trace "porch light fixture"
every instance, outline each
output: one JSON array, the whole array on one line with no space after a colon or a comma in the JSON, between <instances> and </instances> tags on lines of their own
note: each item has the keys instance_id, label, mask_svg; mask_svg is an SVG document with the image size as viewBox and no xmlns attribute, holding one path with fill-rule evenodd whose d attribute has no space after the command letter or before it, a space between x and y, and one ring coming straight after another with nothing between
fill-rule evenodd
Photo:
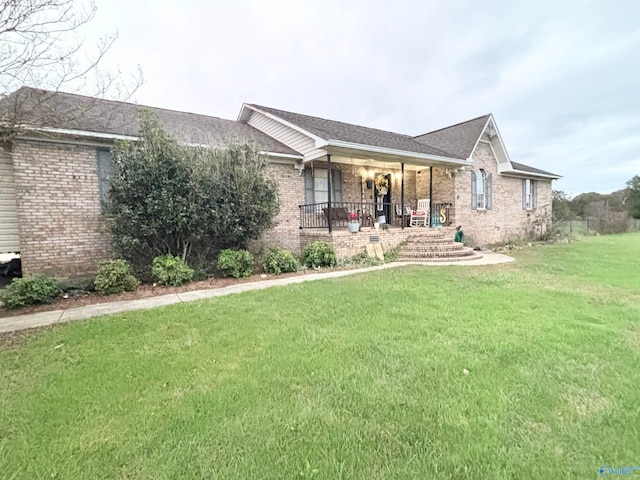
<instances>
[{"instance_id":1,"label":"porch light fixture","mask_svg":"<svg viewBox=\"0 0 640 480\"><path fill-rule=\"evenodd\" d=\"M394 176L396 180L400 180L402 177L402 173L400 172L396 172L394 175Z\"/></svg>"},{"instance_id":2,"label":"porch light fixture","mask_svg":"<svg viewBox=\"0 0 640 480\"><path fill-rule=\"evenodd\" d=\"M375 172L373 170L369 170L368 173L368 177L371 179L375 178L374 177Z\"/></svg>"}]
</instances>

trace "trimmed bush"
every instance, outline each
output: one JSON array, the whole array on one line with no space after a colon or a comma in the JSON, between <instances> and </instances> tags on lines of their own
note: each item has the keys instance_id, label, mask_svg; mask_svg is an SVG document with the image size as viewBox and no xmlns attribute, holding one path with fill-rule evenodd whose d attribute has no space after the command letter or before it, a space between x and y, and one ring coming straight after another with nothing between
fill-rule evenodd
<instances>
[{"instance_id":1,"label":"trimmed bush","mask_svg":"<svg viewBox=\"0 0 640 480\"><path fill-rule=\"evenodd\" d=\"M152 264L152 273L155 279L157 279L159 283L163 285L180 286L192 280L194 276L194 269L191 268L179 257L169 254L161 256L155 257Z\"/></svg>"},{"instance_id":2,"label":"trimmed bush","mask_svg":"<svg viewBox=\"0 0 640 480\"><path fill-rule=\"evenodd\" d=\"M305 247L303 253L304 264L308 267L312 268L327 267L335 266L337 264L335 251L332 245L323 241L317 241L309 243Z\"/></svg>"},{"instance_id":3,"label":"trimmed bush","mask_svg":"<svg viewBox=\"0 0 640 480\"><path fill-rule=\"evenodd\" d=\"M300 267L300 263L290 251L275 247L271 247L264 256L262 260L262 264L265 272L278 275L278 274L298 271Z\"/></svg>"},{"instance_id":4,"label":"trimmed bush","mask_svg":"<svg viewBox=\"0 0 640 480\"><path fill-rule=\"evenodd\" d=\"M254 258L252 254L245 250L224 249L220 253L217 262L217 268L224 276L228 277L241 278L250 276L253 272Z\"/></svg>"},{"instance_id":5,"label":"trimmed bush","mask_svg":"<svg viewBox=\"0 0 640 480\"><path fill-rule=\"evenodd\" d=\"M16 278L2 291L0 291L0 298L8 308L16 308L26 306L51 303L57 297L61 294L62 290L57 280L53 278L43 275L36 275L30 277Z\"/></svg>"},{"instance_id":6,"label":"trimmed bush","mask_svg":"<svg viewBox=\"0 0 640 480\"><path fill-rule=\"evenodd\" d=\"M100 262L99 267L99 272L95 280L95 288L97 293L104 295L118 294L127 291L132 291L136 289L139 282L132 273L131 265L126 260L120 259L113 259Z\"/></svg>"}]
</instances>

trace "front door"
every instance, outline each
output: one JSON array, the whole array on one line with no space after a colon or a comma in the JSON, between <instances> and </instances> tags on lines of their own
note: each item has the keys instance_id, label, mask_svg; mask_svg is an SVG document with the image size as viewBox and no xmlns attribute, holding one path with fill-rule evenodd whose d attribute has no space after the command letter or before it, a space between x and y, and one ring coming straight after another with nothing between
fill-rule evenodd
<instances>
[{"instance_id":1,"label":"front door","mask_svg":"<svg viewBox=\"0 0 640 480\"><path fill-rule=\"evenodd\" d=\"M374 186L375 215L377 221L382 215L384 218L384 223L390 224L392 220L391 195L391 182L392 178L391 174L378 174L376 178L381 175L387 179L388 186L385 193L381 192L376 188Z\"/></svg>"}]
</instances>

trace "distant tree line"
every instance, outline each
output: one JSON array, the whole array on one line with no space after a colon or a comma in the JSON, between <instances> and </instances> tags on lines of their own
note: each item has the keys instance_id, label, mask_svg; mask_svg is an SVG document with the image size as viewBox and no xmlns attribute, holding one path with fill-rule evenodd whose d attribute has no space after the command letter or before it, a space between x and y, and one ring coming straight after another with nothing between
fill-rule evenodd
<instances>
[{"instance_id":1,"label":"distant tree line","mask_svg":"<svg viewBox=\"0 0 640 480\"><path fill-rule=\"evenodd\" d=\"M590 222L590 228L594 231L601 233L620 233L628 230L630 223L630 219L640 219L640 175L636 175L626 182L626 188L607 194L592 192L582 193L572 198L563 191L554 190L552 205L553 220L555 224L574 220L585 220Z\"/></svg>"}]
</instances>

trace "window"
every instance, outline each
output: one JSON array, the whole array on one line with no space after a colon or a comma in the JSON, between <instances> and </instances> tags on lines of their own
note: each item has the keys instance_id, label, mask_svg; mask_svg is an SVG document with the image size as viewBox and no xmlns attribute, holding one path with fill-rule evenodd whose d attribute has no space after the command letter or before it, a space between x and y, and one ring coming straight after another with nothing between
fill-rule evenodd
<instances>
[{"instance_id":1,"label":"window","mask_svg":"<svg viewBox=\"0 0 640 480\"><path fill-rule=\"evenodd\" d=\"M475 210L490 210L492 207L492 174L486 174L485 170L480 169L477 173L472 171L471 174L471 208Z\"/></svg>"},{"instance_id":2,"label":"window","mask_svg":"<svg viewBox=\"0 0 640 480\"><path fill-rule=\"evenodd\" d=\"M328 178L328 170L324 168L314 168L308 165L305 169L305 204L316 204L328 202L329 183ZM342 178L340 170L332 168L332 203L338 203L342 202Z\"/></svg>"},{"instance_id":3,"label":"window","mask_svg":"<svg viewBox=\"0 0 640 480\"><path fill-rule=\"evenodd\" d=\"M534 180L528 179L523 179L522 192L522 201L523 209L527 210L531 210L537 207L537 184Z\"/></svg>"},{"instance_id":4,"label":"window","mask_svg":"<svg viewBox=\"0 0 640 480\"><path fill-rule=\"evenodd\" d=\"M478 173L476 178L477 184L477 190L476 209L486 209L486 175L485 171L481 169Z\"/></svg>"},{"instance_id":5,"label":"window","mask_svg":"<svg viewBox=\"0 0 640 480\"><path fill-rule=\"evenodd\" d=\"M106 209L109 191L109 179L111 171L112 161L112 153L108 150L99 149L97 152L97 162L99 194L101 210L104 213Z\"/></svg>"}]
</instances>

